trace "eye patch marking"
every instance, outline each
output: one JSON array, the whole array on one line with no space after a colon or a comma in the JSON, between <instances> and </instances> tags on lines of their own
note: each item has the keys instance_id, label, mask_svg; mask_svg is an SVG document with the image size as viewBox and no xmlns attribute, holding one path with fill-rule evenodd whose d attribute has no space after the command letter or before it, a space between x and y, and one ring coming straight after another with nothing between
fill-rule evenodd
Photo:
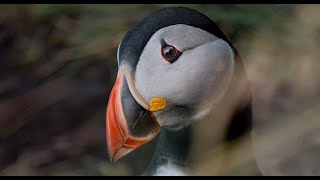
<instances>
[{"instance_id":1,"label":"eye patch marking","mask_svg":"<svg viewBox=\"0 0 320 180\"><path fill-rule=\"evenodd\" d=\"M168 44L167 44L162 38L160 42L161 44L161 54L164 59L168 62L172 63L177 60L182 53L178 49L173 46Z\"/></svg>"}]
</instances>

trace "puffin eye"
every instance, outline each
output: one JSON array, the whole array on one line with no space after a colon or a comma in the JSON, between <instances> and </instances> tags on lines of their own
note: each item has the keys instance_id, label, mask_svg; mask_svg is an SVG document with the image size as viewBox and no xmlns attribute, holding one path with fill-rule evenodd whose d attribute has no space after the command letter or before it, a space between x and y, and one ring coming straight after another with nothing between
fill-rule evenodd
<instances>
[{"instance_id":1,"label":"puffin eye","mask_svg":"<svg viewBox=\"0 0 320 180\"><path fill-rule=\"evenodd\" d=\"M164 59L169 62L172 63L176 60L178 59L178 58L182 53L173 46L168 44L162 39L161 40L161 54Z\"/></svg>"}]
</instances>

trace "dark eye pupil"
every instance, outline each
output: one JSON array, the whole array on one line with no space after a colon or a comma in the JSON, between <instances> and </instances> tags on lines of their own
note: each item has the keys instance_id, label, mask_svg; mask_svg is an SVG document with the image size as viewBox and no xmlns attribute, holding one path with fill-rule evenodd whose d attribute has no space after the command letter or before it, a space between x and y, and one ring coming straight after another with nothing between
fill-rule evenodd
<instances>
[{"instance_id":1,"label":"dark eye pupil","mask_svg":"<svg viewBox=\"0 0 320 180\"><path fill-rule=\"evenodd\" d=\"M173 58L175 55L175 48L171 46L167 46L162 49L162 54L164 58L169 59Z\"/></svg>"},{"instance_id":2,"label":"dark eye pupil","mask_svg":"<svg viewBox=\"0 0 320 180\"><path fill-rule=\"evenodd\" d=\"M161 44L161 54L164 59L169 62L172 63L178 59L178 58L182 53L173 46L168 44L167 44L162 38L160 42Z\"/></svg>"}]
</instances>

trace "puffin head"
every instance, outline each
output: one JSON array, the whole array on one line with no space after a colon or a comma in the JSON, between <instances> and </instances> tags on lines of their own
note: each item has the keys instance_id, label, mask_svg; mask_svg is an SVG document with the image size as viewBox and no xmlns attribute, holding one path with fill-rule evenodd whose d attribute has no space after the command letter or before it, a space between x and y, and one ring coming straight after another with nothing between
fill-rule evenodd
<instances>
[{"instance_id":1,"label":"puffin head","mask_svg":"<svg viewBox=\"0 0 320 180\"><path fill-rule=\"evenodd\" d=\"M140 21L127 32L119 46L117 54L118 66L118 73L116 81L109 98L106 116L106 134L108 151L111 161L116 161L155 137L159 133L161 128L166 128L176 131L181 129L200 119L216 105L220 102L229 88L235 70L237 52L214 22L204 15L194 10L187 8L174 8L170 7L159 10Z\"/></svg>"}]
</instances>

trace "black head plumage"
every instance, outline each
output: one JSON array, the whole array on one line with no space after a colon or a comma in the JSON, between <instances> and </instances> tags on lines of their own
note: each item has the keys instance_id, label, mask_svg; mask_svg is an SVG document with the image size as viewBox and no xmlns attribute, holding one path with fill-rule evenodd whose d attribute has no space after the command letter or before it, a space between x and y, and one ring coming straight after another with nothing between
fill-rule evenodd
<instances>
[{"instance_id":1,"label":"black head plumage","mask_svg":"<svg viewBox=\"0 0 320 180\"><path fill-rule=\"evenodd\" d=\"M208 32L228 42L231 47L233 47L227 38L215 23L209 18L203 14L195 10L183 7L169 7L158 10L140 21L131 28L126 34L123 39L119 48L119 65L125 64L133 70L134 70L139 60L139 58L143 50L147 43L154 33L160 29L171 25L182 24L188 25L199 28Z\"/></svg>"}]
</instances>

